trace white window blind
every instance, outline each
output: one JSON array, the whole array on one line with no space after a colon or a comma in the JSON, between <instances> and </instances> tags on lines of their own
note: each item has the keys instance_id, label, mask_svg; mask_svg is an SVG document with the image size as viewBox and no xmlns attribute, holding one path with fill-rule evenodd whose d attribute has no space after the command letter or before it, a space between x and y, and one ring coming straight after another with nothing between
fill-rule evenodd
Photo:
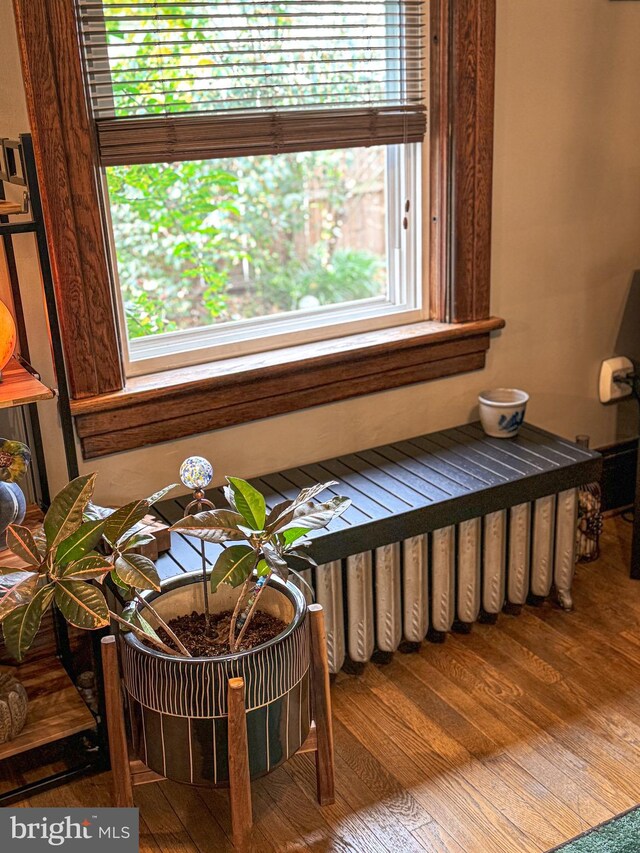
<instances>
[{"instance_id":1,"label":"white window blind","mask_svg":"<svg viewBox=\"0 0 640 853\"><path fill-rule=\"evenodd\" d=\"M423 101L423 0L296 0L201 3L196 2L76 0L87 89L96 126L102 162L107 165L386 144L421 141L425 131L425 109Z\"/></svg>"}]
</instances>

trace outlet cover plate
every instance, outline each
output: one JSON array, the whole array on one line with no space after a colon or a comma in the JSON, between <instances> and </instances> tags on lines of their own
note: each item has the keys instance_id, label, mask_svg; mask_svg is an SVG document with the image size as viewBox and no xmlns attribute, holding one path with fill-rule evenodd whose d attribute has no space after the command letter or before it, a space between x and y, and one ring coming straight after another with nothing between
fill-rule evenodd
<instances>
[{"instance_id":1,"label":"outlet cover plate","mask_svg":"<svg viewBox=\"0 0 640 853\"><path fill-rule=\"evenodd\" d=\"M604 404L631 396L632 390L630 386L616 382L616 377L628 374L633 374L634 370L634 366L630 359L623 356L619 356L604 360L601 365L599 381L599 396L600 402Z\"/></svg>"}]
</instances>

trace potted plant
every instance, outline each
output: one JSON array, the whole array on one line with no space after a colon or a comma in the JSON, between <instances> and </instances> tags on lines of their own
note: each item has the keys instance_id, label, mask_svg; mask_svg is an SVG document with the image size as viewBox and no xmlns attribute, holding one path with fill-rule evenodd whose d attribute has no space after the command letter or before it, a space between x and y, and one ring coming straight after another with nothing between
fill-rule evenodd
<instances>
[{"instance_id":1,"label":"potted plant","mask_svg":"<svg viewBox=\"0 0 640 853\"><path fill-rule=\"evenodd\" d=\"M95 474L74 480L54 500L44 519L44 535L35 537L24 527L9 528L8 544L29 566L23 572L0 568L0 617L8 650L20 660L36 635L44 611L55 601L67 621L80 628L98 629L114 621L123 629L122 664L136 751L151 769L173 780L195 784L224 785L228 780L227 745L227 681L233 677L244 677L251 776L269 772L297 751L309 732L309 639L304 595L287 580L289 556L306 559L307 532L326 526L349 506L350 500L337 496L321 504L315 498L332 483L314 486L267 512L265 498L246 481L229 477L225 493L230 508L208 510L183 519L171 528L220 546L220 554L204 582L199 570L160 582L154 563L134 550L149 539L139 525L154 501L165 495L168 489L107 514L90 506ZM109 608L103 585L110 578L127 604L120 614ZM105 542L107 553L97 553Z\"/></svg>"},{"instance_id":2,"label":"potted plant","mask_svg":"<svg viewBox=\"0 0 640 853\"><path fill-rule=\"evenodd\" d=\"M34 536L28 528L17 524L9 525L7 532L7 547L26 564L24 568L0 567L0 618L7 650L20 662L38 632L43 614L55 603L66 620L78 628L92 630L106 627L113 620L168 654L176 653L154 633L144 619L130 614L120 615L110 610L100 585L109 577L130 597L135 599L143 589L159 588L160 579L152 561L135 553L135 549L149 540L140 524L154 502L162 498L174 486L170 486L149 498L133 501L116 510L99 510L90 504L96 477L93 473L73 480L55 497L44 519L43 532ZM95 549L107 545L107 553L100 553Z\"/></svg>"}]
</instances>

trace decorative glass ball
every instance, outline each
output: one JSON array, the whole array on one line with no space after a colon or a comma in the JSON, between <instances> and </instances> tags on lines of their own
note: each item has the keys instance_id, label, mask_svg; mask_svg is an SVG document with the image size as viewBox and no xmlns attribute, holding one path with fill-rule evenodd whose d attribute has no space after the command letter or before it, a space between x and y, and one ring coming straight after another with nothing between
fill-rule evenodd
<instances>
[{"instance_id":1,"label":"decorative glass ball","mask_svg":"<svg viewBox=\"0 0 640 853\"><path fill-rule=\"evenodd\" d=\"M180 478L182 483L187 487L193 490L203 490L209 485L213 477L213 468L210 462L205 458L198 456L190 456L182 464L180 468Z\"/></svg>"}]
</instances>

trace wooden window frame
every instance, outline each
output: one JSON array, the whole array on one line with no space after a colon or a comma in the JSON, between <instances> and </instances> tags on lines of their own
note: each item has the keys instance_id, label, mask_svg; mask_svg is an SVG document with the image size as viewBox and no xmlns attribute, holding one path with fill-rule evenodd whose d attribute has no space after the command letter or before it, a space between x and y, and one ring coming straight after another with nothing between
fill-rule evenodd
<instances>
[{"instance_id":1,"label":"wooden window frame","mask_svg":"<svg viewBox=\"0 0 640 853\"><path fill-rule=\"evenodd\" d=\"M108 245L103 217L95 130L87 108L72 0L14 0L18 37L53 272L73 414L84 458L92 458L352 397L482 368L492 332L505 324L490 314L491 189L492 181L496 0L431 0L430 45L430 206L430 321L370 332L126 380L123 372Z\"/></svg>"}]
</instances>

